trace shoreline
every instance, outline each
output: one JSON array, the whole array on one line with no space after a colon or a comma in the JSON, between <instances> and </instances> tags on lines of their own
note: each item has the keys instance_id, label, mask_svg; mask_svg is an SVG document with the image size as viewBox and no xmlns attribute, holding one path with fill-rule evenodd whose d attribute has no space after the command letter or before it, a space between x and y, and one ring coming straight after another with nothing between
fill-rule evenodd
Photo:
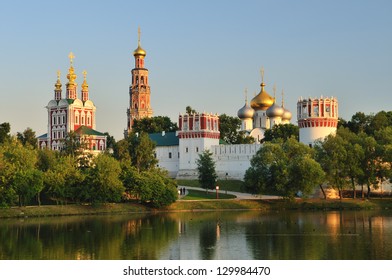
<instances>
[{"instance_id":1,"label":"shoreline","mask_svg":"<svg viewBox=\"0 0 392 280\"><path fill-rule=\"evenodd\" d=\"M244 200L238 199L197 200L193 201L179 200L169 206L158 209L150 208L144 205L136 203L116 203L93 205L80 205L76 204L60 205L50 205L19 207L0 208L0 219L15 218L44 217L77 216L89 215L138 213L141 214L174 212L225 211L288 211L330 211L353 210L392 210L392 199L386 198L375 198L370 200L354 199L333 200L313 199L302 199L293 201L283 200L272 200L248 199Z\"/></svg>"}]
</instances>

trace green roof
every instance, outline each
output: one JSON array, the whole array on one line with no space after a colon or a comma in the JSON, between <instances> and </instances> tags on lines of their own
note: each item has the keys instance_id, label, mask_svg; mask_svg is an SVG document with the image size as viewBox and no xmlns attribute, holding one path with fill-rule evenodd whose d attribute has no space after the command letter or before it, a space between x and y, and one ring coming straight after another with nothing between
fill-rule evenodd
<instances>
[{"instance_id":1,"label":"green roof","mask_svg":"<svg viewBox=\"0 0 392 280\"><path fill-rule=\"evenodd\" d=\"M97 131L88 127L84 126L80 126L75 132L78 134L89 135L101 136L105 136L105 134Z\"/></svg>"},{"instance_id":2,"label":"green roof","mask_svg":"<svg viewBox=\"0 0 392 280\"><path fill-rule=\"evenodd\" d=\"M162 133L150 133L149 136L152 141L156 143L156 146L178 146L179 144L179 139L176 135L176 132L165 132L163 136Z\"/></svg>"},{"instance_id":3,"label":"green roof","mask_svg":"<svg viewBox=\"0 0 392 280\"><path fill-rule=\"evenodd\" d=\"M75 99L66 99L69 105L70 103L70 105L73 104L74 100Z\"/></svg>"}]
</instances>

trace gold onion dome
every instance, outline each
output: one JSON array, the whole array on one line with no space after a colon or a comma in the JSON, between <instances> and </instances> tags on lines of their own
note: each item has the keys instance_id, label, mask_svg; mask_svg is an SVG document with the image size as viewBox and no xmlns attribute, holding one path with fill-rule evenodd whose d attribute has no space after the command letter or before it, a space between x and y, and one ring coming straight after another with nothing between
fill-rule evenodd
<instances>
[{"instance_id":1,"label":"gold onion dome","mask_svg":"<svg viewBox=\"0 0 392 280\"><path fill-rule=\"evenodd\" d=\"M278 117L282 117L284 113L284 109L278 105L274 102L272 106L267 109L266 114L267 116L271 118Z\"/></svg>"},{"instance_id":2,"label":"gold onion dome","mask_svg":"<svg viewBox=\"0 0 392 280\"><path fill-rule=\"evenodd\" d=\"M73 53L71 52L68 57L69 57L70 61L70 66L69 71L67 75L67 79L69 80L69 85L74 85L76 80L77 76L75 73L73 66L73 60L75 57Z\"/></svg>"},{"instance_id":3,"label":"gold onion dome","mask_svg":"<svg viewBox=\"0 0 392 280\"><path fill-rule=\"evenodd\" d=\"M241 109L238 110L237 116L241 119L253 118L255 112L253 108L248 105L248 104L247 100L245 104Z\"/></svg>"},{"instance_id":4,"label":"gold onion dome","mask_svg":"<svg viewBox=\"0 0 392 280\"><path fill-rule=\"evenodd\" d=\"M274 98L272 97L264 90L265 85L262 81L261 86L261 90L259 94L254 97L251 101L250 106L255 110L267 110L274 102Z\"/></svg>"}]
</instances>

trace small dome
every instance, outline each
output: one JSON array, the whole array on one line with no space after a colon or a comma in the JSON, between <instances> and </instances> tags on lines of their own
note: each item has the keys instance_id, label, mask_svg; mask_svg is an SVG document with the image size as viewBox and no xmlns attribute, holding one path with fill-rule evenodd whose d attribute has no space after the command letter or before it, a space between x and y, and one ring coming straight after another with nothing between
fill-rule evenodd
<instances>
[{"instance_id":1,"label":"small dome","mask_svg":"<svg viewBox=\"0 0 392 280\"><path fill-rule=\"evenodd\" d=\"M246 102L244 106L240 109L238 111L237 115L240 119L244 119L253 118L255 112Z\"/></svg>"},{"instance_id":2,"label":"small dome","mask_svg":"<svg viewBox=\"0 0 392 280\"><path fill-rule=\"evenodd\" d=\"M137 50L136 48L135 51L133 53L134 56L146 56L146 51L142 48L141 47L139 43Z\"/></svg>"},{"instance_id":3,"label":"small dome","mask_svg":"<svg viewBox=\"0 0 392 280\"><path fill-rule=\"evenodd\" d=\"M292 117L292 113L288 110L284 108L283 107L284 111L284 112L282 116L282 120L286 121L290 121Z\"/></svg>"},{"instance_id":4,"label":"small dome","mask_svg":"<svg viewBox=\"0 0 392 280\"><path fill-rule=\"evenodd\" d=\"M272 118L277 117L282 117L284 113L284 109L275 103L273 103L273 105L267 109L266 113L268 117Z\"/></svg>"},{"instance_id":5,"label":"small dome","mask_svg":"<svg viewBox=\"0 0 392 280\"><path fill-rule=\"evenodd\" d=\"M252 99L250 104L253 109L257 111L260 110L267 110L274 102L274 98L269 95L264 89L265 84L263 83L261 83L261 90L259 94L257 95Z\"/></svg>"}]
</instances>

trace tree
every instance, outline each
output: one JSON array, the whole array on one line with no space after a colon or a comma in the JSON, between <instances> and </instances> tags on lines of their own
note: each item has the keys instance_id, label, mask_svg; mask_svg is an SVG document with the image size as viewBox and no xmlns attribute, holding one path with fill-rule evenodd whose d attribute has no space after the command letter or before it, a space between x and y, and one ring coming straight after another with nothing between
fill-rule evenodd
<instances>
[{"instance_id":1,"label":"tree","mask_svg":"<svg viewBox=\"0 0 392 280\"><path fill-rule=\"evenodd\" d=\"M147 133L143 132L139 134L132 132L126 139L128 143L128 150L131 160L133 166L135 166L138 172L145 171L155 167L158 161L155 157L155 144L149 137Z\"/></svg>"},{"instance_id":2,"label":"tree","mask_svg":"<svg viewBox=\"0 0 392 280\"><path fill-rule=\"evenodd\" d=\"M190 115L193 114L197 114L197 111L192 108L192 107L188 105L187 107L186 105L186 113Z\"/></svg>"},{"instance_id":3,"label":"tree","mask_svg":"<svg viewBox=\"0 0 392 280\"><path fill-rule=\"evenodd\" d=\"M219 116L219 122L220 138L224 141L229 144L239 144L254 143L254 141L253 137L246 136L244 131L240 131L241 124L241 120L239 118L235 117L228 116L225 114L223 114Z\"/></svg>"},{"instance_id":4,"label":"tree","mask_svg":"<svg viewBox=\"0 0 392 280\"><path fill-rule=\"evenodd\" d=\"M178 128L177 124L172 122L169 117L165 116L156 116L156 117L137 119L136 118L132 127L132 132L137 133L145 132L148 133L156 133L164 131L169 132L173 132L178 130Z\"/></svg>"},{"instance_id":5,"label":"tree","mask_svg":"<svg viewBox=\"0 0 392 280\"><path fill-rule=\"evenodd\" d=\"M10 139L10 134L9 136L10 130L10 124L6 122L5 122L1 124L0 125L0 144L4 143L5 141Z\"/></svg>"},{"instance_id":6,"label":"tree","mask_svg":"<svg viewBox=\"0 0 392 280\"><path fill-rule=\"evenodd\" d=\"M299 191L305 196L310 194L316 186L323 181L324 175L320 165L313 159L313 153L312 149L292 138L284 142L271 142L265 143L251 160L251 167L246 171L244 179L246 189L253 193L276 193L289 198L293 198Z\"/></svg>"},{"instance_id":7,"label":"tree","mask_svg":"<svg viewBox=\"0 0 392 280\"><path fill-rule=\"evenodd\" d=\"M114 151L115 149L116 143L115 138L108 133L109 132L105 132L104 135L105 135L107 140L106 143L106 150L109 151Z\"/></svg>"},{"instance_id":8,"label":"tree","mask_svg":"<svg viewBox=\"0 0 392 280\"><path fill-rule=\"evenodd\" d=\"M217 176L215 168L215 162L213 161L212 154L209 150L205 150L203 153L199 154L199 158L196 161L198 173L198 179L201 186L207 189L214 189L216 184Z\"/></svg>"},{"instance_id":9,"label":"tree","mask_svg":"<svg viewBox=\"0 0 392 280\"><path fill-rule=\"evenodd\" d=\"M264 136L264 141L270 141L278 139L282 139L285 141L290 138L292 137L296 139L297 141L299 138L299 127L295 125L291 124L280 124L274 126L270 129L266 129Z\"/></svg>"},{"instance_id":10,"label":"tree","mask_svg":"<svg viewBox=\"0 0 392 280\"><path fill-rule=\"evenodd\" d=\"M120 140L119 140L114 147L113 155L114 157L115 158L120 161L128 161L130 162L131 160L130 156L128 138Z\"/></svg>"},{"instance_id":11,"label":"tree","mask_svg":"<svg viewBox=\"0 0 392 280\"><path fill-rule=\"evenodd\" d=\"M367 115L366 115L362 112L356 112L352 117L350 121L348 121L347 126L352 132L356 133L365 132L367 131L371 121L371 116Z\"/></svg>"},{"instance_id":12,"label":"tree","mask_svg":"<svg viewBox=\"0 0 392 280\"><path fill-rule=\"evenodd\" d=\"M169 205L177 199L177 189L174 180L168 178L167 173L166 173L159 169L147 171L137 172L136 168L127 164L122 161L122 171L120 177L127 192L131 197L135 197L143 203L149 204L153 207L161 207Z\"/></svg>"},{"instance_id":13,"label":"tree","mask_svg":"<svg viewBox=\"0 0 392 280\"><path fill-rule=\"evenodd\" d=\"M24 147L19 141L14 138L10 138L10 140L0 146L0 164L3 168L0 168L0 203L4 206L11 206L14 202L22 179L27 177L29 179L32 172L23 176L25 171L35 169L37 161L37 151L32 149L31 147Z\"/></svg>"},{"instance_id":14,"label":"tree","mask_svg":"<svg viewBox=\"0 0 392 280\"><path fill-rule=\"evenodd\" d=\"M19 206L24 206L35 196L37 196L37 201L40 206L40 193L44 187L43 178L43 173L36 169L31 168L29 169L25 169L19 170L15 173L13 181L13 186L15 191L19 198Z\"/></svg>"},{"instance_id":15,"label":"tree","mask_svg":"<svg viewBox=\"0 0 392 280\"><path fill-rule=\"evenodd\" d=\"M109 155L105 154L101 154L93 159L93 164L88 170L86 182L87 182L87 185L91 192L91 202L119 202L125 190L124 186L119 178L121 171L120 163Z\"/></svg>"},{"instance_id":16,"label":"tree","mask_svg":"<svg viewBox=\"0 0 392 280\"><path fill-rule=\"evenodd\" d=\"M348 183L347 179L348 175L347 173L346 162L348 155L345 146L344 140L338 135L328 135L323 142L316 144L316 148L318 161L321 165L326 174L326 178L329 183L338 190L340 199L342 199L342 192L345 187Z\"/></svg>"},{"instance_id":17,"label":"tree","mask_svg":"<svg viewBox=\"0 0 392 280\"><path fill-rule=\"evenodd\" d=\"M22 132L24 133L17 132L17 138L24 146L29 145L34 148L38 147L37 146L37 140L35 130L34 132L31 128L27 128Z\"/></svg>"}]
</instances>

